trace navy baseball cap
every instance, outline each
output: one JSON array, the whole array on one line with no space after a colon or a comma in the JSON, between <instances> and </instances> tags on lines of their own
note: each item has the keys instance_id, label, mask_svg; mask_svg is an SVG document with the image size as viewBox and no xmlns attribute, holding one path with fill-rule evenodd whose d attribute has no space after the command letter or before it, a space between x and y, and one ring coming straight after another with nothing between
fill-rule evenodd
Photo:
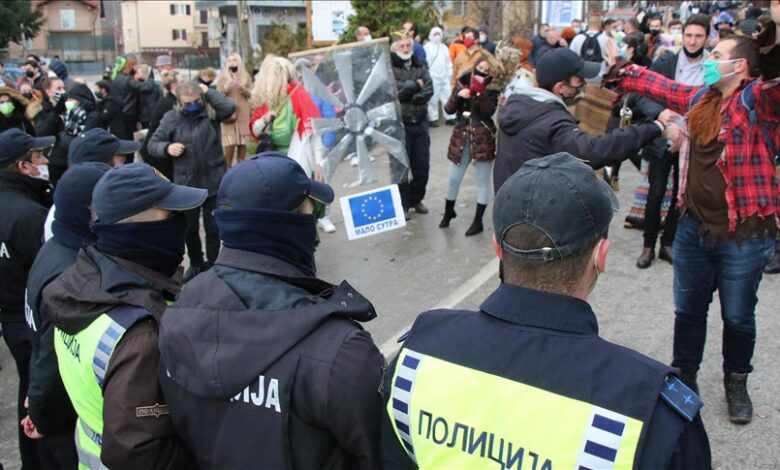
<instances>
[{"instance_id":1,"label":"navy baseball cap","mask_svg":"<svg viewBox=\"0 0 780 470\"><path fill-rule=\"evenodd\" d=\"M309 178L298 163L284 154L277 152L264 152L246 159L243 163L232 168L226 173L218 189L217 200L217 208L240 209L263 209L285 211L293 211L308 197L326 204L333 202L335 196L332 188L328 185Z\"/></svg>"},{"instance_id":2,"label":"navy baseball cap","mask_svg":"<svg viewBox=\"0 0 780 470\"><path fill-rule=\"evenodd\" d=\"M4 167L15 163L25 155L29 151L35 149L43 149L51 146L55 141L55 136L33 137L17 128L13 128L0 133L0 167Z\"/></svg>"},{"instance_id":3,"label":"navy baseball cap","mask_svg":"<svg viewBox=\"0 0 780 470\"><path fill-rule=\"evenodd\" d=\"M92 197L92 207L97 217L96 223L113 223L155 207L175 211L184 211L199 207L205 200L208 194L208 190L172 184L162 173L145 163L132 163L113 168L104 175L95 186Z\"/></svg>"},{"instance_id":4,"label":"navy baseball cap","mask_svg":"<svg viewBox=\"0 0 780 470\"><path fill-rule=\"evenodd\" d=\"M125 140L121 140L102 128L95 128L87 131L77 137L71 142L68 153L68 164L70 165L90 161L109 163L113 156L133 153L137 151L142 147L140 142Z\"/></svg>"},{"instance_id":5,"label":"navy baseball cap","mask_svg":"<svg viewBox=\"0 0 780 470\"><path fill-rule=\"evenodd\" d=\"M610 186L595 174L592 168L568 153L562 152L528 161L502 185L495 197L493 216L497 242L506 251L517 257L550 261L567 257L606 234L610 223L619 206L616 196ZM520 249L509 244L505 239L508 230L519 225L531 225L545 234L553 241L553 246Z\"/></svg>"},{"instance_id":6,"label":"navy baseball cap","mask_svg":"<svg viewBox=\"0 0 780 470\"><path fill-rule=\"evenodd\" d=\"M536 68L536 75L537 81L540 87L546 87L567 79L572 76L578 76L588 79L596 77L601 71L602 66L600 62L595 62L585 61L575 52L567 48L556 48L545 54L538 62Z\"/></svg>"},{"instance_id":7,"label":"navy baseball cap","mask_svg":"<svg viewBox=\"0 0 780 470\"><path fill-rule=\"evenodd\" d=\"M57 204L59 193L64 192L84 206L90 206L92 201L92 196L94 188L103 175L111 169L111 166L102 162L86 162L74 165L67 169L59 180L54 193L55 204Z\"/></svg>"}]
</instances>

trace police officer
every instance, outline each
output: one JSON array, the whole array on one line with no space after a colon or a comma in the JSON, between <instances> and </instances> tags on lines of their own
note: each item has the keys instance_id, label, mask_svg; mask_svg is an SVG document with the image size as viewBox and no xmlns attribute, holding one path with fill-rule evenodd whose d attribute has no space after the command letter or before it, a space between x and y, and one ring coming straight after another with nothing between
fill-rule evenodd
<instances>
[{"instance_id":1,"label":"police officer","mask_svg":"<svg viewBox=\"0 0 780 470\"><path fill-rule=\"evenodd\" d=\"M346 468L379 469L379 425L382 414L382 399L378 392L385 360L368 334L358 323L376 318L373 305L345 281L336 286L315 277L314 250L317 238L317 217L334 198L332 187L310 179L295 161L278 152L268 152L252 157L227 172L218 190L215 216L223 245L214 266L186 284L174 306L167 310L160 326L161 383L176 428L193 450L200 468Z\"/></svg>"},{"instance_id":2,"label":"police officer","mask_svg":"<svg viewBox=\"0 0 780 470\"><path fill-rule=\"evenodd\" d=\"M54 236L43 245L33 263L28 279L26 297L27 319L32 341L32 359L30 365L30 384L27 392L28 402L28 416L21 422L27 436L38 439L42 469L70 469L79 466L73 437L76 415L59 374L57 359L54 349L54 329L45 311L40 308L41 293L44 287L75 262L79 249L95 241L90 228L92 191L97 182L111 167L104 162L85 162L71 167L62 175L55 190L56 219L53 225Z\"/></svg>"},{"instance_id":3,"label":"police officer","mask_svg":"<svg viewBox=\"0 0 780 470\"><path fill-rule=\"evenodd\" d=\"M665 365L599 338L597 320L586 299L604 268L609 242L605 236L618 203L609 186L598 178L586 164L563 152L527 162L498 190L494 210L496 250L504 265L504 282L483 302L478 313L463 311L432 311L421 314L408 334L396 361L387 371L383 388L387 398L382 447L384 468L475 468L498 464L503 468L711 468L709 443L699 414L701 400Z\"/></svg>"},{"instance_id":4,"label":"police officer","mask_svg":"<svg viewBox=\"0 0 780 470\"><path fill-rule=\"evenodd\" d=\"M31 347L29 332L25 324L24 293L29 271L35 257L42 244L44 219L51 203L50 186L47 181L48 174L47 161L42 152L53 144L54 137L34 138L16 128L0 133L0 199L2 206L0 210L0 290L0 324L4 339L15 361L19 377L18 402L18 420L25 418L24 401L28 388ZM37 443L24 435L20 426L18 430L20 451L23 468L37 468L39 464Z\"/></svg>"},{"instance_id":5,"label":"police officer","mask_svg":"<svg viewBox=\"0 0 780 470\"><path fill-rule=\"evenodd\" d=\"M147 164L133 163L109 170L97 183L92 193L92 210L96 218L91 225L96 242L78 253L74 264L44 288L42 305L54 327L54 346L63 383L78 416L76 427L76 445L80 465L92 469L108 467L122 469L190 468L190 454L175 434L157 378L159 355L157 344L157 326L166 306L180 290L180 284L174 277L183 258L186 222L183 211L198 207L207 196L205 190L174 185Z\"/></svg>"}]
</instances>

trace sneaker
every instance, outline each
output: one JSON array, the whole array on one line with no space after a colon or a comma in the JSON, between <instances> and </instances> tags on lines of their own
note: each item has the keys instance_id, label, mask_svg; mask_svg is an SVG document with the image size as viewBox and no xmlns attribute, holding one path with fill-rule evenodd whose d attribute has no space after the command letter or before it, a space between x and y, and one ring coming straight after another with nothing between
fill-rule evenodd
<instances>
[{"instance_id":1,"label":"sneaker","mask_svg":"<svg viewBox=\"0 0 780 470\"><path fill-rule=\"evenodd\" d=\"M348 154L344 157L343 161L349 161L353 159L353 158L357 158L357 154L354 152Z\"/></svg>"},{"instance_id":2,"label":"sneaker","mask_svg":"<svg viewBox=\"0 0 780 470\"><path fill-rule=\"evenodd\" d=\"M318 220L318 225L324 232L329 233L333 233L337 230L336 229L334 225L331 221L329 217L324 217Z\"/></svg>"},{"instance_id":3,"label":"sneaker","mask_svg":"<svg viewBox=\"0 0 780 470\"><path fill-rule=\"evenodd\" d=\"M359 158L357 155L353 154L354 155L350 160L350 165L353 167L357 167L359 163Z\"/></svg>"}]
</instances>

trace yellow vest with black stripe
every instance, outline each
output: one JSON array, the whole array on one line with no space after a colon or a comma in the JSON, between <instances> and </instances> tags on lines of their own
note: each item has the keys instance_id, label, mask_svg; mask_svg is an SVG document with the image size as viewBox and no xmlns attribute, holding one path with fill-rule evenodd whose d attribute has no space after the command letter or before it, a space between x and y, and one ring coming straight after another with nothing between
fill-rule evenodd
<instances>
[{"instance_id":1,"label":"yellow vest with black stripe","mask_svg":"<svg viewBox=\"0 0 780 470\"><path fill-rule=\"evenodd\" d=\"M386 411L398 440L419 468L463 469L467 468L536 469L570 468L579 469L629 469L635 466L642 444L643 433L651 417L667 372L664 366L601 340L598 336L571 338L553 336L557 351L546 335L519 334L518 329L490 316L471 312L435 311L421 314L399 354L390 384ZM559 390L573 390L579 386L585 391L577 396ZM581 354L572 356L569 346L583 350ZM578 384L581 378L594 382Z\"/></svg>"},{"instance_id":2,"label":"yellow vest with black stripe","mask_svg":"<svg viewBox=\"0 0 780 470\"><path fill-rule=\"evenodd\" d=\"M103 427L103 386L106 373L115 348L128 328L141 319L152 315L143 308L124 305L115 308L99 316L84 329L73 335L67 333L56 327L54 333L54 346L63 383L78 416L75 437L80 469L90 469L94 470L107 468L100 461Z\"/></svg>"}]
</instances>

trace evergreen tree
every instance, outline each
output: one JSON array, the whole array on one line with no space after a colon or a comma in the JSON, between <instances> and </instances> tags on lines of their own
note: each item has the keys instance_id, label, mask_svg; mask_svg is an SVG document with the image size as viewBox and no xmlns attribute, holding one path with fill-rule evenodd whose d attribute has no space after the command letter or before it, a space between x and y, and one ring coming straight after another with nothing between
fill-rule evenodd
<instances>
[{"instance_id":1,"label":"evergreen tree","mask_svg":"<svg viewBox=\"0 0 780 470\"><path fill-rule=\"evenodd\" d=\"M430 15L421 6L420 2L413 0L352 0L351 3L355 14L349 18L349 27L342 35L341 42L354 42L355 32L358 26L364 26L368 27L373 38L388 37L391 32L401 30L406 21L414 22L421 37L426 39L428 30L432 27Z\"/></svg>"},{"instance_id":2,"label":"evergreen tree","mask_svg":"<svg viewBox=\"0 0 780 470\"><path fill-rule=\"evenodd\" d=\"M6 48L10 41L21 45L23 38L31 39L36 36L45 21L45 19L36 8L32 10L30 0L0 1L0 48Z\"/></svg>"}]
</instances>

